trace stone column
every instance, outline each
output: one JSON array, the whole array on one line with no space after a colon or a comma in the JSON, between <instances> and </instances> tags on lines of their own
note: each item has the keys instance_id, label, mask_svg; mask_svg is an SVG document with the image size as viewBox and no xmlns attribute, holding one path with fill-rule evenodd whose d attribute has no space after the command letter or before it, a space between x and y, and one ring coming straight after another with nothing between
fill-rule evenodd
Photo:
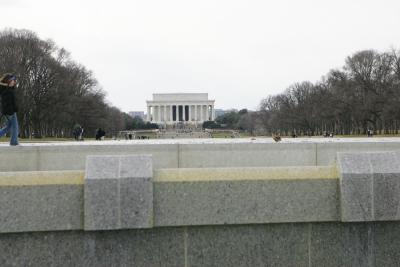
<instances>
[{"instance_id":1,"label":"stone column","mask_svg":"<svg viewBox=\"0 0 400 267\"><path fill-rule=\"evenodd\" d=\"M150 118L151 106L148 105L147 108L147 121L150 121Z\"/></svg>"},{"instance_id":2,"label":"stone column","mask_svg":"<svg viewBox=\"0 0 400 267\"><path fill-rule=\"evenodd\" d=\"M176 121L179 122L180 114L179 109L179 105L176 105Z\"/></svg>"},{"instance_id":3,"label":"stone column","mask_svg":"<svg viewBox=\"0 0 400 267\"><path fill-rule=\"evenodd\" d=\"M158 105L158 122L161 122L161 105Z\"/></svg>"},{"instance_id":4,"label":"stone column","mask_svg":"<svg viewBox=\"0 0 400 267\"><path fill-rule=\"evenodd\" d=\"M173 105L169 105L170 109L170 122L173 122Z\"/></svg>"},{"instance_id":5,"label":"stone column","mask_svg":"<svg viewBox=\"0 0 400 267\"><path fill-rule=\"evenodd\" d=\"M194 105L195 117L195 121L198 121L197 114L197 109L198 105Z\"/></svg>"},{"instance_id":6,"label":"stone column","mask_svg":"<svg viewBox=\"0 0 400 267\"><path fill-rule=\"evenodd\" d=\"M189 105L188 111L189 121L191 121L191 109L192 105Z\"/></svg>"},{"instance_id":7,"label":"stone column","mask_svg":"<svg viewBox=\"0 0 400 267\"><path fill-rule=\"evenodd\" d=\"M161 104L159 107L160 111L159 109L160 118L159 121L162 122L163 120L163 107Z\"/></svg>"},{"instance_id":8,"label":"stone column","mask_svg":"<svg viewBox=\"0 0 400 267\"><path fill-rule=\"evenodd\" d=\"M213 104L212 106L212 119L214 122L215 118L215 109Z\"/></svg>"},{"instance_id":9,"label":"stone column","mask_svg":"<svg viewBox=\"0 0 400 267\"><path fill-rule=\"evenodd\" d=\"M166 123L167 119L167 105L164 105L164 120Z\"/></svg>"},{"instance_id":10,"label":"stone column","mask_svg":"<svg viewBox=\"0 0 400 267\"><path fill-rule=\"evenodd\" d=\"M205 121L203 120L204 114L203 109L203 105L200 105L200 121Z\"/></svg>"}]
</instances>

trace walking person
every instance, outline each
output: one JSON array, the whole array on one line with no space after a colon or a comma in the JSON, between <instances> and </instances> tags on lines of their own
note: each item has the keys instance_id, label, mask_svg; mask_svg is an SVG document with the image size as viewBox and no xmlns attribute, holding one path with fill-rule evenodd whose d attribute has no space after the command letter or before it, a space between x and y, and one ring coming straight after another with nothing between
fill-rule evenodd
<instances>
[{"instance_id":1,"label":"walking person","mask_svg":"<svg viewBox=\"0 0 400 267\"><path fill-rule=\"evenodd\" d=\"M6 117L7 121L6 126L0 129L0 137L3 136L10 131L11 134L10 145L15 146L19 144L18 139L19 129L17 117L18 107L17 108L15 93L17 80L15 75L8 73L3 75L0 79L0 92L2 108L2 114Z\"/></svg>"}]
</instances>

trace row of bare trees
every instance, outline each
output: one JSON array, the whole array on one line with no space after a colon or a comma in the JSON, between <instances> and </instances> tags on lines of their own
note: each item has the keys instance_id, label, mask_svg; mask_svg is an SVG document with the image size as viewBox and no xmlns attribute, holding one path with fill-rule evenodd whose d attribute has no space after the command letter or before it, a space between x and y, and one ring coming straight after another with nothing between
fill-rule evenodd
<instances>
[{"instance_id":1,"label":"row of bare trees","mask_svg":"<svg viewBox=\"0 0 400 267\"><path fill-rule=\"evenodd\" d=\"M110 134L126 128L126 124L130 122L129 116L118 109L108 104L105 99L105 94L91 72L81 65L71 60L69 53L64 49L58 48L52 40L42 40L33 32L26 30L7 29L0 32L0 73L9 72L15 73L18 77L17 99L19 108L18 117L20 124L20 133L23 137L36 136L68 137L72 135L74 125L79 124L83 126L87 136L94 136L95 130L100 127Z\"/></svg>"},{"instance_id":2,"label":"row of bare trees","mask_svg":"<svg viewBox=\"0 0 400 267\"><path fill-rule=\"evenodd\" d=\"M298 135L306 134L313 135L319 135L326 131L338 134L365 134L368 129L381 134L397 134L400 127L400 51L393 50L388 52L381 53L371 50L357 52L346 59L344 67L339 70L332 70L318 82L314 84L310 82L297 83L289 87L284 93L267 97L261 101L260 110L250 115L252 119L247 121L251 128L259 127L270 133L275 132L288 135L294 133Z\"/></svg>"},{"instance_id":3,"label":"row of bare trees","mask_svg":"<svg viewBox=\"0 0 400 267\"><path fill-rule=\"evenodd\" d=\"M270 133L319 135L325 132L332 132L336 134L363 134L369 129L386 134L397 133L400 126L400 51L394 50L382 53L371 50L358 52L346 59L344 67L339 70L332 70L317 83L305 82L297 83L289 87L284 93L267 97L261 101L260 108L256 113L243 110L237 114L226 114L219 123L247 130L252 133L259 131ZM82 125L88 135L94 135L95 130L100 127L110 134L131 127L135 123L129 116L106 102L105 94L94 77L91 71L73 61L66 50L58 48L52 40L42 40L32 31L8 29L0 32L0 73L13 72L18 76L18 86L17 95L19 107L18 117L22 136L42 136L67 137L71 136L75 123Z\"/></svg>"}]
</instances>

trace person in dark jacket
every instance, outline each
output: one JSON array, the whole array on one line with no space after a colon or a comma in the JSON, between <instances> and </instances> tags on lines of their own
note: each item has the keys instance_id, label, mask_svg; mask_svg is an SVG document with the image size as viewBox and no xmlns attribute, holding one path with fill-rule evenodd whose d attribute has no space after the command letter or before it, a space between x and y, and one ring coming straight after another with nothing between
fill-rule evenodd
<instances>
[{"instance_id":1,"label":"person in dark jacket","mask_svg":"<svg viewBox=\"0 0 400 267\"><path fill-rule=\"evenodd\" d=\"M98 129L97 129L95 138L97 139L95 140L102 140L103 136L104 138L106 133L105 132L105 131L100 128Z\"/></svg>"},{"instance_id":2,"label":"person in dark jacket","mask_svg":"<svg viewBox=\"0 0 400 267\"><path fill-rule=\"evenodd\" d=\"M84 130L81 125L77 124L74 126L73 133L74 137L76 141L83 141L83 134Z\"/></svg>"},{"instance_id":3,"label":"person in dark jacket","mask_svg":"<svg viewBox=\"0 0 400 267\"><path fill-rule=\"evenodd\" d=\"M0 137L4 135L10 131L11 133L10 145L14 146L19 144L18 139L19 128L18 123L17 116L18 108L16 102L15 91L17 80L15 75L8 73L3 75L0 79L0 91L2 110L2 114L6 117L7 121L6 126L0 129Z\"/></svg>"}]
</instances>

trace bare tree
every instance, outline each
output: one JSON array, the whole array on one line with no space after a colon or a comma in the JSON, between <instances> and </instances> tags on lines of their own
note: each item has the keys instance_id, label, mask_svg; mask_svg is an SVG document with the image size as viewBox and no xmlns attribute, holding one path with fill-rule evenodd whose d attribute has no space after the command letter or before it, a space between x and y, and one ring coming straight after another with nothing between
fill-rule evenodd
<instances>
[{"instance_id":1,"label":"bare tree","mask_svg":"<svg viewBox=\"0 0 400 267\"><path fill-rule=\"evenodd\" d=\"M18 114L21 127L21 134L26 137L33 133L37 136L70 136L74 124L79 123L85 128L87 133L94 133L95 129L100 127L106 129L121 130L125 128L125 114L106 103L104 91L100 88L92 73L83 66L72 61L68 52L64 48L59 49L53 41L39 39L35 33L27 30L18 30L8 29L0 33L0 72L13 72L18 76L19 86L17 93L20 109Z\"/></svg>"}]
</instances>

